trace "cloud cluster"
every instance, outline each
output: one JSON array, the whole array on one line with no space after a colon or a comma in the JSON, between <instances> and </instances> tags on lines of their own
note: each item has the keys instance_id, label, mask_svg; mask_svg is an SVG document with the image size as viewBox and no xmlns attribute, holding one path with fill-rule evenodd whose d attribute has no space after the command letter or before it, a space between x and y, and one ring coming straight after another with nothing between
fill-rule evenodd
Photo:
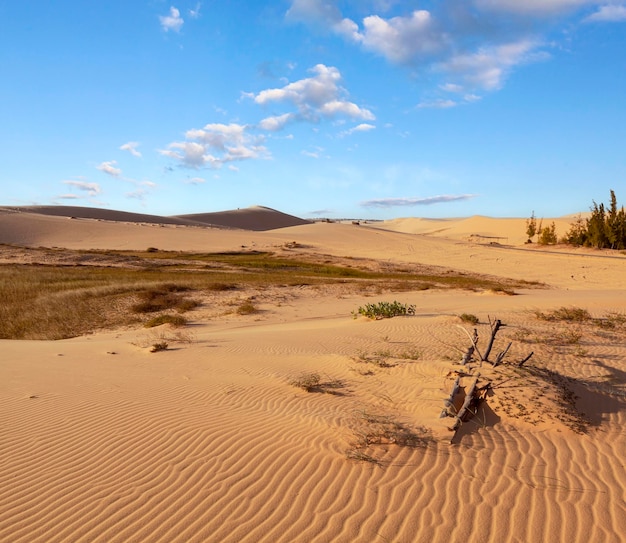
<instances>
[{"instance_id":1,"label":"cloud cluster","mask_svg":"<svg viewBox=\"0 0 626 543\"><path fill-rule=\"evenodd\" d=\"M547 41L544 37L555 21L594 9L598 10L585 18L587 22L626 21L626 6L624 1L596 0L444 0L434 4L431 10L421 9L410 11L400 3L374 2L372 7L380 11L360 19L347 17L340 11L338 0L292 0L286 15L287 20L325 29L353 44L382 57L392 63L406 65L421 72L429 72L443 78L445 83L462 87L465 92L493 91L501 88L510 72L522 64L546 59L548 55L545 51ZM340 3L344 9L363 10L363 3L355 0ZM386 12L395 9L397 15L385 16ZM448 101L453 105L461 103Z\"/></svg>"},{"instance_id":2,"label":"cloud cluster","mask_svg":"<svg viewBox=\"0 0 626 543\"><path fill-rule=\"evenodd\" d=\"M269 152L263 144L263 136L249 134L250 126L233 123L229 124L212 123L205 126L201 129L192 129L187 131L185 135L185 141L169 143L167 149L159 150L160 154L176 160L183 166L196 169L207 166L214 168L219 168L226 163L255 158L269 158Z\"/></svg>"},{"instance_id":3,"label":"cloud cluster","mask_svg":"<svg viewBox=\"0 0 626 543\"><path fill-rule=\"evenodd\" d=\"M169 15L163 16L159 16L160 21L162 29L166 32L170 31L179 32L184 24L184 19L180 16L180 12L177 8L172 6L170 9Z\"/></svg>"},{"instance_id":4,"label":"cloud cluster","mask_svg":"<svg viewBox=\"0 0 626 543\"><path fill-rule=\"evenodd\" d=\"M116 161L115 160L111 161L107 161L103 162L96 167L97 169L106 174L114 177L118 177L122 174L122 170L116 166Z\"/></svg>"},{"instance_id":5,"label":"cloud cluster","mask_svg":"<svg viewBox=\"0 0 626 543\"><path fill-rule=\"evenodd\" d=\"M339 119L343 121L373 121L376 116L368 109L360 106L348 99L348 92L341 84L342 76L337 68L318 64L309 71L314 75L287 84L282 87L265 89L257 93L244 93L244 97L263 107L277 107L289 110L261 119L258 123L246 124L231 123L227 124L215 123L207 124L201 129L190 129L185 134L185 140L169 143L165 149L158 150L160 154L175 160L182 166L195 169L207 167L212 168L220 168L226 164L251 159L271 159L271 153L264 144L268 136L283 129L291 123L298 122L318 123L325 119ZM355 132L372 130L375 126L369 123L361 123L341 134L345 135Z\"/></svg>"},{"instance_id":6,"label":"cloud cluster","mask_svg":"<svg viewBox=\"0 0 626 543\"><path fill-rule=\"evenodd\" d=\"M615 5L611 4L602 6L594 13L588 16L585 20L585 22L626 22L626 5Z\"/></svg>"},{"instance_id":7,"label":"cloud cluster","mask_svg":"<svg viewBox=\"0 0 626 543\"><path fill-rule=\"evenodd\" d=\"M62 182L64 184L73 187L79 191L86 193L85 195L71 194L67 194L60 196L60 198L67 199L79 199L85 197L93 198L102 193L102 189L98 183L88 182L81 180L67 180Z\"/></svg>"},{"instance_id":8,"label":"cloud cluster","mask_svg":"<svg viewBox=\"0 0 626 543\"><path fill-rule=\"evenodd\" d=\"M129 152L134 156L139 158L143 155L137 150L137 148L140 144L137 142L132 142L132 141L124 144L119 147L120 150L125 150Z\"/></svg>"},{"instance_id":9,"label":"cloud cluster","mask_svg":"<svg viewBox=\"0 0 626 543\"><path fill-rule=\"evenodd\" d=\"M342 77L338 69L334 67L318 64L310 70L314 75L288 84L281 88L273 88L264 90L255 95L250 95L257 104L265 106L274 103L284 103L295 107L296 111L264 119L259 126L274 130L284 127L287 123L297 119L317 122L321 118L332 118L340 116L355 120L374 120L375 116L372 112L355 104L347 99L347 91L340 84Z\"/></svg>"}]
</instances>

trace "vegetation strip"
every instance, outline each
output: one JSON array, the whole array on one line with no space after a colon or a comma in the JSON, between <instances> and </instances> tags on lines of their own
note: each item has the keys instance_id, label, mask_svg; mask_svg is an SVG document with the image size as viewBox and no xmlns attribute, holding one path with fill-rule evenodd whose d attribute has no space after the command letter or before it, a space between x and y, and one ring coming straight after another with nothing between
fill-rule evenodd
<instances>
[{"instance_id":1,"label":"vegetation strip","mask_svg":"<svg viewBox=\"0 0 626 543\"><path fill-rule=\"evenodd\" d=\"M199 295L210 292L214 294L247 288L286 287L342 283L360 289L375 288L390 291L413 291L434 288L450 288L497 291L512 294L514 288L537 287L538 283L492 278L443 269L426 268L422 273L398 267L380 271L362 269L377 263L354 261L354 267L334 264L331 257L324 257L332 262L321 263L312 258L287 258L266 252L202 253L167 252L156 250L126 252L118 251L78 251L51 249L33 249L2 246L3 253L17 252L22 256L32 254L35 264L0 264L0 339L59 339L78 336L97 330L132 324L145 324L140 315L149 314L152 320L162 311L187 312L200 304ZM254 313L254 305L250 304L239 312L245 314Z\"/></svg>"}]
</instances>

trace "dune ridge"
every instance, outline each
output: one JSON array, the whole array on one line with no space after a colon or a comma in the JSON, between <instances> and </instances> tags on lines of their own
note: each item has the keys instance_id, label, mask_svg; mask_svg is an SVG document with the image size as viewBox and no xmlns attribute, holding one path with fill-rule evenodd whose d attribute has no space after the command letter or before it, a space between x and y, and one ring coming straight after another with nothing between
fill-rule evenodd
<instances>
[{"instance_id":1,"label":"dune ridge","mask_svg":"<svg viewBox=\"0 0 626 543\"><path fill-rule=\"evenodd\" d=\"M424 263L497 276L541 281L544 286L518 290L514 297L488 291L433 290L377 293L311 285L243 291L240 297L254 296L259 313L238 316L216 297L192 312L187 341L170 340L169 350L151 354L146 347L161 337L176 337L167 325L150 330L133 326L60 341L0 341L0 540L16 542L290 542L453 541L586 543L590 541L622 542L626 527L624 451L626 447L626 346L623 329L540 320L534 315L560 307L582 307L598 319L609 313L626 314L623 277L624 256L564 248L539 248L469 239L472 233L497 234L509 227L494 221L465 221L453 235L400 232L374 225L315 223L261 231L75 219L40 214L0 212L0 243L37 247L166 249L204 251L266 250L285 255L369 259L408 266ZM533 350L532 364L544 373L502 374L486 403L455 435L449 431L450 419L439 419L462 350L467 347L460 313L477 314L481 342L486 341L489 317L506 322L497 349L513 343L508 358L517 361ZM350 315L360 304L393 298L416 306L416 315L374 321ZM386 438L362 448L361 438L383 420L408 429L419 439L407 445ZM326 393L307 393L292 383L310 371L338 385ZM366 359L377 353L390 363L379 367ZM347 453L355 448L370 457L356 462ZM561 336L581 337L571 345L558 341Z\"/></svg>"}]
</instances>

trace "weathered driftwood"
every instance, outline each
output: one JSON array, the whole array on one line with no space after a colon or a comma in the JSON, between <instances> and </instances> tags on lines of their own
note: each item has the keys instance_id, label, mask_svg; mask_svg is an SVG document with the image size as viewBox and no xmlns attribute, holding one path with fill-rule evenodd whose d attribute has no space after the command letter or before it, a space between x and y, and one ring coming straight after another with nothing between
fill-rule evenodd
<instances>
[{"instance_id":1,"label":"weathered driftwood","mask_svg":"<svg viewBox=\"0 0 626 543\"><path fill-rule=\"evenodd\" d=\"M476 394L477 390L477 385L480 374L478 374L475 378L470 387L466 393L466 396L463 404L456 416L456 420L452 430L457 430L461 425L464 419L468 413L471 413L470 408L472 405L476 403L479 399Z\"/></svg>"},{"instance_id":2,"label":"weathered driftwood","mask_svg":"<svg viewBox=\"0 0 626 543\"><path fill-rule=\"evenodd\" d=\"M455 416L454 399L458 392L460 385L460 381L461 377L459 375L454 382L452 390L450 394L444 401L444 405L445 407L440 414L440 418L443 418L447 416Z\"/></svg>"},{"instance_id":3,"label":"weathered driftwood","mask_svg":"<svg viewBox=\"0 0 626 543\"><path fill-rule=\"evenodd\" d=\"M498 319L491 323L491 335L485 352L481 358L481 361L488 362L489 360L489 355L492 349L497 333L501 327L507 325L503 325L501 321Z\"/></svg>"},{"instance_id":4,"label":"weathered driftwood","mask_svg":"<svg viewBox=\"0 0 626 543\"><path fill-rule=\"evenodd\" d=\"M470 362L476 349L476 345L478 340L478 335L477 330L475 327L473 336L470 339L472 343L463 356L461 364L466 366Z\"/></svg>"},{"instance_id":5,"label":"weathered driftwood","mask_svg":"<svg viewBox=\"0 0 626 543\"><path fill-rule=\"evenodd\" d=\"M523 359L518 362L517 365L519 367L523 366L534 354L533 350L532 352L531 350L530 354Z\"/></svg>"},{"instance_id":6,"label":"weathered driftwood","mask_svg":"<svg viewBox=\"0 0 626 543\"><path fill-rule=\"evenodd\" d=\"M496 357L496 359L494 363L493 364L494 367L500 364L512 345L512 342L509 342L509 343L504 351L500 352Z\"/></svg>"}]
</instances>

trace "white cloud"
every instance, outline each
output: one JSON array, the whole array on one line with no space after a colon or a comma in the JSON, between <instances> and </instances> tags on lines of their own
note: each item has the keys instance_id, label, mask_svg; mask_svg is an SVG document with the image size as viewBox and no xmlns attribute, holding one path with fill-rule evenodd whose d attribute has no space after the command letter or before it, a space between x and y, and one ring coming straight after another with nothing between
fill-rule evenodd
<instances>
[{"instance_id":1,"label":"white cloud","mask_svg":"<svg viewBox=\"0 0 626 543\"><path fill-rule=\"evenodd\" d=\"M445 84L439 85L439 88L447 92L456 93L460 93L464 90L462 86L457 84L447 83Z\"/></svg>"},{"instance_id":2,"label":"white cloud","mask_svg":"<svg viewBox=\"0 0 626 543\"><path fill-rule=\"evenodd\" d=\"M74 200L82 198L78 195L74 194L63 194L58 196L57 195L57 199L70 200Z\"/></svg>"},{"instance_id":3,"label":"white cloud","mask_svg":"<svg viewBox=\"0 0 626 543\"><path fill-rule=\"evenodd\" d=\"M195 142L173 142L168 145L168 149L158 151L163 155L178 160L185 166L193 168L198 168L210 163L214 163L216 158L206 153L206 146Z\"/></svg>"},{"instance_id":4,"label":"white cloud","mask_svg":"<svg viewBox=\"0 0 626 543\"><path fill-rule=\"evenodd\" d=\"M426 108L445 109L454 107L458 105L456 101L448 99L438 99L433 101L423 102L419 103L417 107L421 109Z\"/></svg>"},{"instance_id":5,"label":"white cloud","mask_svg":"<svg viewBox=\"0 0 626 543\"><path fill-rule=\"evenodd\" d=\"M367 123L361 123L355 127L350 131L355 132L362 132L369 131L375 129L375 126L371 124Z\"/></svg>"},{"instance_id":6,"label":"white cloud","mask_svg":"<svg viewBox=\"0 0 626 543\"><path fill-rule=\"evenodd\" d=\"M525 39L520 41L491 47L484 47L475 52L456 55L439 65L440 69L461 78L471 86L491 90L499 89L512 68L525 62L536 61L547 58L547 54L536 53L539 43Z\"/></svg>"},{"instance_id":7,"label":"white cloud","mask_svg":"<svg viewBox=\"0 0 626 543\"><path fill-rule=\"evenodd\" d=\"M403 17L399 16L388 19L384 19L376 15L366 17L363 21L364 30L361 36L361 41L364 47L382 55L390 61L400 63L407 63L421 57L429 57L438 54L447 48L448 36L439 30L431 13L425 10L416 10L409 16Z\"/></svg>"},{"instance_id":8,"label":"white cloud","mask_svg":"<svg viewBox=\"0 0 626 543\"><path fill-rule=\"evenodd\" d=\"M264 119L259 123L258 127L263 130L273 132L281 130L287 124L297 118L297 115L290 113L268 117Z\"/></svg>"},{"instance_id":9,"label":"white cloud","mask_svg":"<svg viewBox=\"0 0 626 543\"><path fill-rule=\"evenodd\" d=\"M384 208L393 207L402 207L422 205L431 205L435 204L469 200L478 196L474 194L462 194L460 195L444 195L420 198L391 198L375 199L362 202L360 205L364 207L380 207Z\"/></svg>"},{"instance_id":10,"label":"white cloud","mask_svg":"<svg viewBox=\"0 0 626 543\"><path fill-rule=\"evenodd\" d=\"M550 24L555 23L572 13L595 6L604 6L586 20L624 20L626 16L625 0L605 6L608 0L451 0L431 3L432 9L402 10L405 3L386 0L359 3L360 10L369 9L376 11L358 21L345 17L339 6L349 9L351 3L328 0L292 0L286 15L288 20L323 27L348 42L381 56L391 63L405 65L421 74L454 75L453 79L438 86L441 92L470 94L478 89L494 91L502 87L509 73L521 65L546 59L548 55L542 52L547 41L541 38L542 29L547 33ZM384 15L383 11L392 8L397 15L391 17ZM270 94L258 98L272 98Z\"/></svg>"},{"instance_id":11,"label":"white cloud","mask_svg":"<svg viewBox=\"0 0 626 543\"><path fill-rule=\"evenodd\" d=\"M604 5L599 8L598 11L589 16L584 20L587 22L626 22L626 6L622 5Z\"/></svg>"},{"instance_id":12,"label":"white cloud","mask_svg":"<svg viewBox=\"0 0 626 543\"><path fill-rule=\"evenodd\" d=\"M137 148L140 144L137 142L129 142L120 146L119 150L124 150L130 152L133 156L138 157L142 157L141 153L137 150Z\"/></svg>"},{"instance_id":13,"label":"white cloud","mask_svg":"<svg viewBox=\"0 0 626 543\"><path fill-rule=\"evenodd\" d=\"M105 173L114 177L118 177L122 174L122 170L116 167L116 161L106 161L95 167L104 173Z\"/></svg>"},{"instance_id":14,"label":"white cloud","mask_svg":"<svg viewBox=\"0 0 626 543\"><path fill-rule=\"evenodd\" d=\"M188 12L190 16L191 17L195 19L199 18L200 15L201 3L199 2L198 1L193 9L189 9Z\"/></svg>"},{"instance_id":15,"label":"white cloud","mask_svg":"<svg viewBox=\"0 0 626 543\"><path fill-rule=\"evenodd\" d=\"M263 138L250 136L247 132L249 126L232 123L227 125L219 123L208 124L202 129L192 129L187 131L185 135L187 141L170 143L165 150L158 150L161 154L177 160L185 167L196 168L207 166L214 168L218 168L229 162L269 157L269 152L262 144Z\"/></svg>"},{"instance_id":16,"label":"white cloud","mask_svg":"<svg viewBox=\"0 0 626 543\"><path fill-rule=\"evenodd\" d=\"M100 185L98 183L94 183L82 181L71 180L67 180L62 182L66 185L72 186L81 191L87 192L89 197L94 197L102 192ZM75 197L78 198L78 196Z\"/></svg>"},{"instance_id":17,"label":"white cloud","mask_svg":"<svg viewBox=\"0 0 626 543\"><path fill-rule=\"evenodd\" d=\"M172 6L170 9L169 15L165 16L159 16L160 23L163 30L167 32L171 30L177 32L179 32L183 25L184 21L180 16L180 12L177 8Z\"/></svg>"},{"instance_id":18,"label":"white cloud","mask_svg":"<svg viewBox=\"0 0 626 543\"><path fill-rule=\"evenodd\" d=\"M361 123L361 124L340 133L340 136L347 136L352 134L356 132L366 132L376 129L375 125L374 125L367 123Z\"/></svg>"},{"instance_id":19,"label":"white cloud","mask_svg":"<svg viewBox=\"0 0 626 543\"><path fill-rule=\"evenodd\" d=\"M339 85L341 78L341 74L337 68L319 64L310 70L316 75L287 84L283 87L264 90L253 96L256 104L265 105L275 102L291 103L296 107L300 118L315 121L321 116L328 117L335 117L341 115L354 119L371 120L375 118L372 112L346 99L347 91Z\"/></svg>"}]
</instances>

